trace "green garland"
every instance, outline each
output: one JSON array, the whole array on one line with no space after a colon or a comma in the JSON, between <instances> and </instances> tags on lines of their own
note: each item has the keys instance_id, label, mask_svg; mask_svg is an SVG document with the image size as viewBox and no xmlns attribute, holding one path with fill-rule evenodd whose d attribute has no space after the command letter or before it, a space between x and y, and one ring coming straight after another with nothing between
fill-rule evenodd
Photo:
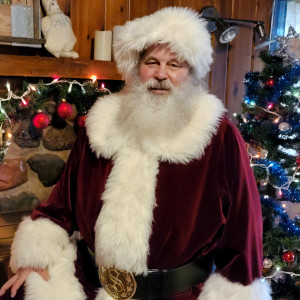
<instances>
[{"instance_id":1,"label":"green garland","mask_svg":"<svg viewBox=\"0 0 300 300\"><path fill-rule=\"evenodd\" d=\"M85 115L96 100L103 95L110 93L110 91L103 87L99 87L97 82L89 81L82 83L75 80L61 80L55 79L50 83L46 83L39 81L36 85L25 81L24 80L22 90L14 94L10 89L9 83L7 86L7 95L0 95L0 163L4 160L5 154L11 142L10 140L12 136L10 132L11 119L18 119L25 115L34 115L37 111L42 111L50 115L55 113L53 107L58 106L63 100L66 101L76 108L76 112L77 116ZM52 107L52 110L48 108Z\"/></svg>"}]
</instances>

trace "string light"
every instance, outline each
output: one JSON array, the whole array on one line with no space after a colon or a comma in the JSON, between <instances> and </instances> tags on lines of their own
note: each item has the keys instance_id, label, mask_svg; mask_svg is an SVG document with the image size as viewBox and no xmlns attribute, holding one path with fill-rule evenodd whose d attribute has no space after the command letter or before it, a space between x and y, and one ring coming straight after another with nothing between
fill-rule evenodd
<instances>
[{"instance_id":1,"label":"string light","mask_svg":"<svg viewBox=\"0 0 300 300\"><path fill-rule=\"evenodd\" d=\"M11 144L12 133L10 131L11 121L5 109L7 108L9 112L13 109L17 110L26 108L30 106L33 111L37 111L43 107L47 101L48 93L50 89L46 88L46 86L51 86L58 85L60 86L63 97L68 97L65 92L71 93L72 89L74 85L78 86L82 94L78 98L78 91L75 89L74 98L73 100L73 94L69 96L71 101L75 106L78 117L76 120L84 116L91 105L91 102L95 101L97 98L105 93L109 93L111 92L102 85L98 88L96 84L97 77L92 76L92 81L88 81L81 83L76 80L62 80L55 76L50 83L35 84L31 83L26 85L25 90L15 93L11 90L10 82L6 82L7 96L0 96L0 115L1 119L0 124L0 163L2 162L9 145ZM32 120L33 125L38 128L43 128L38 126L44 126L41 115L39 118L35 126L33 119ZM87 105L79 103L80 99L85 99L86 96L82 95L88 93L88 98L91 97L91 101L87 101ZM13 100L16 100L9 105L2 107L3 102L8 102ZM54 100L58 102L59 98ZM44 94L40 96L36 94ZM36 117L37 113L33 116Z\"/></svg>"},{"instance_id":2,"label":"string light","mask_svg":"<svg viewBox=\"0 0 300 300\"><path fill-rule=\"evenodd\" d=\"M95 75L91 75L92 83L95 83L97 79L97 76Z\"/></svg>"},{"instance_id":3,"label":"string light","mask_svg":"<svg viewBox=\"0 0 300 300\"><path fill-rule=\"evenodd\" d=\"M285 175L284 169L282 169L279 165L274 163L274 162L263 159L260 158L260 154L256 154L254 155L249 152L249 146L248 148L248 154L250 158L250 164L252 168L257 167L265 169L266 173L266 177L263 179L264 185L270 184L277 192L277 197L281 197L283 196L283 192L282 190L288 191L292 182L296 181L296 176L299 175L298 170L299 172L300 166L296 167L295 166L294 172L292 176L289 176ZM281 176L281 180L284 182L280 185L270 182L270 174L275 172L282 175Z\"/></svg>"},{"instance_id":4,"label":"string light","mask_svg":"<svg viewBox=\"0 0 300 300\"><path fill-rule=\"evenodd\" d=\"M294 276L300 276L300 274L299 274L292 272L286 271L282 271L280 267L277 267L274 273L268 276L264 276L263 279L271 279L275 277L276 275L281 274L285 274L289 275L293 277Z\"/></svg>"}]
</instances>

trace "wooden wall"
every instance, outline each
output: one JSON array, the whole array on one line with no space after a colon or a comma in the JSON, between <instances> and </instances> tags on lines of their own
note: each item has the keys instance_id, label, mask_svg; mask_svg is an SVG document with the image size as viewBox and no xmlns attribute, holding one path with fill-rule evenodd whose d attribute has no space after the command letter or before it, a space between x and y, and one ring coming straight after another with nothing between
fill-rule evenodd
<instances>
[{"instance_id":1,"label":"wooden wall","mask_svg":"<svg viewBox=\"0 0 300 300\"><path fill-rule=\"evenodd\" d=\"M267 33L269 33L271 17L271 12L273 0L160 0L58 0L61 9L71 17L73 29L78 40L76 49L79 53L81 58L92 59L94 32L96 30L112 30L115 25L123 25L126 21L149 14L161 8L168 6L178 6L189 7L199 11L205 6L214 6L218 11L221 17L228 18L255 20L265 21ZM240 27L240 32L237 38L229 44L220 44L217 40L216 34L212 34L212 41L215 51L214 58L214 62L210 76L210 85L212 92L222 99L225 103L230 116L235 112L239 111L242 98L244 94L243 78L247 71L261 69L261 63L257 57L258 51L253 49L253 41L255 37L252 25Z\"/></svg>"}]
</instances>

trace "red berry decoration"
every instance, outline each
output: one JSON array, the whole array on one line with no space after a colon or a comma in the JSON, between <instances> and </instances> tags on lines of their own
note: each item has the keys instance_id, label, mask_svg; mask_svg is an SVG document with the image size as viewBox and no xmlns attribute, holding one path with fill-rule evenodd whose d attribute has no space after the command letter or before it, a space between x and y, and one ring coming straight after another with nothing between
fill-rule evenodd
<instances>
[{"instance_id":1,"label":"red berry decoration","mask_svg":"<svg viewBox=\"0 0 300 300\"><path fill-rule=\"evenodd\" d=\"M273 78L269 78L265 81L265 85L268 87L273 87L275 84L275 80Z\"/></svg>"},{"instance_id":2,"label":"red berry decoration","mask_svg":"<svg viewBox=\"0 0 300 300\"><path fill-rule=\"evenodd\" d=\"M282 255L283 262L284 261L288 263L290 263L294 261L295 260L295 256L293 252L289 251L285 251Z\"/></svg>"},{"instance_id":3,"label":"red berry decoration","mask_svg":"<svg viewBox=\"0 0 300 300\"><path fill-rule=\"evenodd\" d=\"M78 116L77 119L77 123L78 127L82 128L83 126L84 128L85 124L86 116L84 115L80 115L82 116Z\"/></svg>"},{"instance_id":4,"label":"red berry decoration","mask_svg":"<svg viewBox=\"0 0 300 300\"><path fill-rule=\"evenodd\" d=\"M300 155L298 158L297 156L296 162L299 167L300 165Z\"/></svg>"},{"instance_id":5,"label":"red berry decoration","mask_svg":"<svg viewBox=\"0 0 300 300\"><path fill-rule=\"evenodd\" d=\"M65 119L71 116L72 114L72 108L71 104L65 101L64 101L58 105L57 109L57 113L61 118Z\"/></svg>"},{"instance_id":6,"label":"red berry decoration","mask_svg":"<svg viewBox=\"0 0 300 300\"><path fill-rule=\"evenodd\" d=\"M49 124L49 117L46 113L40 112L33 117L32 121L34 126L39 129L43 129L47 127Z\"/></svg>"}]
</instances>

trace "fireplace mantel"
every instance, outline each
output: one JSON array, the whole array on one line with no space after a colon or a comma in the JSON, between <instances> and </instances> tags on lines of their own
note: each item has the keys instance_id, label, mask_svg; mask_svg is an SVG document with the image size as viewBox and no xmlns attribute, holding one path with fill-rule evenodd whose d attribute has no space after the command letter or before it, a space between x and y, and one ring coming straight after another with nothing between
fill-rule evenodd
<instances>
[{"instance_id":1,"label":"fireplace mantel","mask_svg":"<svg viewBox=\"0 0 300 300\"><path fill-rule=\"evenodd\" d=\"M36 77L50 77L57 76L61 78L67 78L90 79L91 75L96 75L98 79L107 80L122 80L122 76L118 73L115 62L108 61L88 60L62 58L31 56L8 55L0 54L0 76Z\"/></svg>"}]
</instances>

